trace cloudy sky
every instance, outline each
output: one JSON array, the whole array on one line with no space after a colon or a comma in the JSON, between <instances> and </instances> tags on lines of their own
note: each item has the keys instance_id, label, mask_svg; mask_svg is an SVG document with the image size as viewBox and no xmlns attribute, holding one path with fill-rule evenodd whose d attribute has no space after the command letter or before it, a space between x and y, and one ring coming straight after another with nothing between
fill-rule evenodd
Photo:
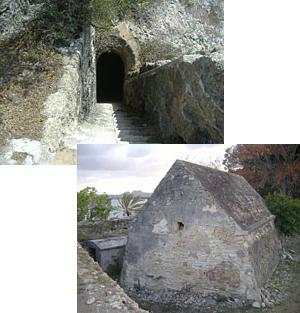
<instances>
[{"instance_id":1,"label":"cloudy sky","mask_svg":"<svg viewBox=\"0 0 300 313\"><path fill-rule=\"evenodd\" d=\"M78 191L88 186L97 188L98 193L116 194L120 194L127 191L140 190L147 192L153 192L153 191L175 161L177 159L181 159L202 164L208 164L217 160L222 160L226 149L229 145L173 145L158 145L143 144L141 145L110 145L106 144L100 145L78 145L77 156L77 187Z\"/></svg>"}]
</instances>

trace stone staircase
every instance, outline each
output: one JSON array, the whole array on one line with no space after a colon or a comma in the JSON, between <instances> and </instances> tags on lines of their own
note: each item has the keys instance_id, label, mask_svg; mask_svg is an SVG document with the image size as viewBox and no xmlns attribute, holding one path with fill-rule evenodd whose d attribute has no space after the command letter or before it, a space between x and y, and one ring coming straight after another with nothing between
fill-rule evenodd
<instances>
[{"instance_id":1,"label":"stone staircase","mask_svg":"<svg viewBox=\"0 0 300 313\"><path fill-rule=\"evenodd\" d=\"M75 132L65 137L62 143L64 147L71 149L77 149L77 144L113 144L120 143L135 144L160 143L161 141L159 134L159 131L149 124L141 117L127 109L120 103L96 103L90 112L88 118L84 122L79 124Z\"/></svg>"}]
</instances>

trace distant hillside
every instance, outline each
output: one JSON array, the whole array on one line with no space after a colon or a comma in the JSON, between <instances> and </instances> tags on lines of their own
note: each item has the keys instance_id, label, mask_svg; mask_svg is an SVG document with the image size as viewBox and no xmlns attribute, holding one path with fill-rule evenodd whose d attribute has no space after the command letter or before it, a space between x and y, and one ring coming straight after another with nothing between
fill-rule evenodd
<instances>
[{"instance_id":1,"label":"distant hillside","mask_svg":"<svg viewBox=\"0 0 300 313\"><path fill-rule=\"evenodd\" d=\"M133 192L131 192L135 197L138 196L141 198L150 198L152 194L153 193L147 193L140 190L136 191L135 189ZM123 195L121 194L117 195L109 195L109 198L114 199L118 198L116 197L120 197ZM124 192L127 193L131 193L128 191Z\"/></svg>"}]
</instances>

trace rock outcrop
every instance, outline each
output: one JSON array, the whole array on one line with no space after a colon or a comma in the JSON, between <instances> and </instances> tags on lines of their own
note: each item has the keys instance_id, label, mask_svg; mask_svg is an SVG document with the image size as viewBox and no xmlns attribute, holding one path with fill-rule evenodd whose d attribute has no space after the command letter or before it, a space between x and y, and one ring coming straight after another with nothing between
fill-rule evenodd
<instances>
[{"instance_id":1,"label":"rock outcrop","mask_svg":"<svg viewBox=\"0 0 300 313\"><path fill-rule=\"evenodd\" d=\"M133 36L138 39L138 41L143 48L156 45L160 49L167 46L181 55L194 53L198 51L203 51L210 50L216 47L224 46L224 0L168 0L166 1L157 1L149 2L147 6L139 11L134 19L129 19L126 23ZM157 51L158 53L171 52L173 51Z\"/></svg>"},{"instance_id":2,"label":"rock outcrop","mask_svg":"<svg viewBox=\"0 0 300 313\"><path fill-rule=\"evenodd\" d=\"M7 37L15 34L21 30L26 22L30 20L34 15L39 6L30 6L28 0L2 0L0 4L0 35L3 35Z\"/></svg>"}]
</instances>

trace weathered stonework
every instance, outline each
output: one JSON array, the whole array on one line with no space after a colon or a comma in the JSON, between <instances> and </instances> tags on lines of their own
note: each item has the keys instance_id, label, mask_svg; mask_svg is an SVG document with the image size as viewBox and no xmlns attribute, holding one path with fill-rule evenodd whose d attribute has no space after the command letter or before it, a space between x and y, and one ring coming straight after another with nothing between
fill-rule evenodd
<instances>
[{"instance_id":1,"label":"weathered stonework","mask_svg":"<svg viewBox=\"0 0 300 313\"><path fill-rule=\"evenodd\" d=\"M83 119L87 114L95 102L96 89L95 72L94 41L94 29L91 27L84 32L80 39L74 41L69 48L64 48L60 50L64 55L64 73L59 83L57 92L50 95L44 104L44 115L48 117L44 127L44 134L42 143L47 144L53 151L57 150L64 135L72 133L75 129L79 120Z\"/></svg>"},{"instance_id":2,"label":"weathered stonework","mask_svg":"<svg viewBox=\"0 0 300 313\"><path fill-rule=\"evenodd\" d=\"M150 53L150 58L154 58L152 70L151 63L141 64L139 74L133 77L127 76L124 85L124 101L126 105L146 116L151 120L151 124L159 129L163 143L224 143L224 61L223 46L224 42L223 25L223 0L200 1L202 0L188 1L171 0L151 3L138 13L139 18L131 19L116 26L121 34L127 41L131 41L137 56L136 67L140 66L140 59L145 60L145 54ZM159 58L170 53L171 59L163 61ZM148 44L153 45L153 51L143 51ZM157 67L162 61L166 64Z\"/></svg>"},{"instance_id":3,"label":"weathered stonework","mask_svg":"<svg viewBox=\"0 0 300 313\"><path fill-rule=\"evenodd\" d=\"M171 0L167 1L150 3L143 9L138 10L136 16L125 21L120 21L115 23L116 34L109 37L108 41L103 44L101 40L96 41L96 61L103 53L110 52L118 54L124 63L125 72L124 93L124 104L149 119L151 125L159 131L163 143L224 143L224 80L223 43L223 0L218 0L200 1L202 0L188 1ZM153 53L156 65L164 61L159 59L164 54L176 50L177 59L175 55L162 66L156 67L151 71L145 72L149 66L140 62L145 62L145 48L148 44L154 45L154 49L163 50L162 54ZM168 45L169 52L156 47L160 42L163 46Z\"/></svg>"},{"instance_id":4,"label":"weathered stonework","mask_svg":"<svg viewBox=\"0 0 300 313\"><path fill-rule=\"evenodd\" d=\"M152 196L139 212L132 224L128 235L128 239L121 277L121 285L131 293L136 289L158 292L162 298L179 291L192 296L207 294L217 294L242 300L260 300L260 289L263 283L268 279L278 263L278 253L279 243L273 221L273 217L266 207L263 200L247 182L243 177L215 170L198 165L177 160L156 189Z\"/></svg>"},{"instance_id":5,"label":"weathered stonework","mask_svg":"<svg viewBox=\"0 0 300 313\"><path fill-rule=\"evenodd\" d=\"M84 247L88 249L88 250L92 255L95 260L100 264L102 269L109 274L116 272L120 275L120 270L122 266L125 249L127 241L127 236L121 236L117 237L112 237L105 239L89 240L85 241Z\"/></svg>"},{"instance_id":6,"label":"weathered stonework","mask_svg":"<svg viewBox=\"0 0 300 313\"><path fill-rule=\"evenodd\" d=\"M136 71L140 65L140 60L139 56L140 52L140 47L135 38L133 38L132 34L129 30L125 22L122 22L115 27L115 28L118 33L118 37L115 37L115 42L116 42L112 48L109 48L113 51L115 50L120 55L123 60L125 68L125 74L126 76L132 72Z\"/></svg>"},{"instance_id":7,"label":"weathered stonework","mask_svg":"<svg viewBox=\"0 0 300 313\"><path fill-rule=\"evenodd\" d=\"M223 54L216 52L206 55L187 55L165 65L161 66L130 79L126 80L124 85L125 101L126 105L130 106L136 110L142 112L150 118L154 124L158 124L164 143L178 142L195 143L224 143L224 71Z\"/></svg>"},{"instance_id":8,"label":"weathered stonework","mask_svg":"<svg viewBox=\"0 0 300 313\"><path fill-rule=\"evenodd\" d=\"M110 41L103 46L97 47L96 48L96 61L101 55L102 54L108 52L113 52L119 55L122 60L124 64L125 71L125 75L135 70L136 70L136 55L132 49L132 48L123 37L124 36L115 36L115 35L110 37Z\"/></svg>"},{"instance_id":9,"label":"weathered stonework","mask_svg":"<svg viewBox=\"0 0 300 313\"><path fill-rule=\"evenodd\" d=\"M96 102L96 78L95 80L96 72L95 47L95 28L91 27L85 31L82 36L83 42L81 49L80 59L81 75L81 82L82 96L80 104L80 110L79 121L86 117L89 112L91 108Z\"/></svg>"},{"instance_id":10,"label":"weathered stonework","mask_svg":"<svg viewBox=\"0 0 300 313\"><path fill-rule=\"evenodd\" d=\"M123 235L127 235L130 221L134 218L130 217L128 218L118 219L114 219L106 221L102 220L94 222L77 222L77 240L81 242L87 240L100 239L119 236Z\"/></svg>"},{"instance_id":11,"label":"weathered stonework","mask_svg":"<svg viewBox=\"0 0 300 313\"><path fill-rule=\"evenodd\" d=\"M128 312L139 313L148 312L139 308L138 304L128 297L120 286L105 273L102 270L98 263L93 260L89 255L87 251L83 249L81 245L77 242L77 313L112 313L119 312L124 313Z\"/></svg>"},{"instance_id":12,"label":"weathered stonework","mask_svg":"<svg viewBox=\"0 0 300 313\"><path fill-rule=\"evenodd\" d=\"M43 105L45 118L42 140L38 141L27 138L11 139L1 151L1 164L21 164L13 158L17 154L27 156L22 164L52 164L58 149L64 148L66 137L72 144L72 149L82 139L84 144L88 142L88 138L75 135L81 131L82 122L90 123L88 118L94 114L89 114L92 108L96 108L96 76L97 62L102 54L112 52L118 55L123 62L125 74L124 93L122 89L120 100L124 96L123 102L134 110L132 114L140 115L148 121L147 130L142 132L138 126L134 129L124 127L123 133L135 133L124 141L130 142L193 143L223 143L224 139L223 52L223 0L170 0L150 2L143 8L137 4L134 12L125 19L111 21L114 26L108 41L97 40L92 27L81 34L79 39L73 40L71 46L60 49L64 56L63 76L58 84L58 90L49 96ZM0 35L8 36L23 29L26 21L30 20L40 9L41 5L30 5L28 0L5 0L0 6ZM114 112L103 109L100 116L101 129L91 126L86 133L96 129L99 135L96 139L97 143L110 142L119 142L115 137L115 125L111 119L104 119L103 115L113 116ZM156 67L149 71L145 56L147 47L155 47L157 52L149 51ZM174 54L167 61L162 55ZM105 134L107 128L111 133Z\"/></svg>"}]
</instances>

